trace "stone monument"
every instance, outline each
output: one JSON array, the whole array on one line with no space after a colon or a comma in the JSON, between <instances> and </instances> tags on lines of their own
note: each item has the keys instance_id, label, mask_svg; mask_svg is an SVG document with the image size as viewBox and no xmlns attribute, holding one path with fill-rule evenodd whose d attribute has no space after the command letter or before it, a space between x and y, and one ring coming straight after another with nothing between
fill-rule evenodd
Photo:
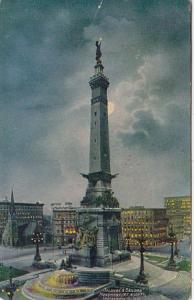
<instances>
[{"instance_id":1,"label":"stone monument","mask_svg":"<svg viewBox=\"0 0 194 300\"><path fill-rule=\"evenodd\" d=\"M89 174L80 174L89 181L85 196L81 202L81 208L78 209L78 224L79 232L76 243L76 250L73 256L73 261L88 267L111 265L111 260L118 250L120 250L122 244L121 221L119 204L112 191L111 180L117 176L117 174L112 175L110 167L109 133L108 124L108 108L107 89L109 85L109 81L103 72L103 67L101 59L101 42L96 41L96 58L95 73L90 79L89 83L92 91L91 106L90 146Z\"/></svg>"}]
</instances>

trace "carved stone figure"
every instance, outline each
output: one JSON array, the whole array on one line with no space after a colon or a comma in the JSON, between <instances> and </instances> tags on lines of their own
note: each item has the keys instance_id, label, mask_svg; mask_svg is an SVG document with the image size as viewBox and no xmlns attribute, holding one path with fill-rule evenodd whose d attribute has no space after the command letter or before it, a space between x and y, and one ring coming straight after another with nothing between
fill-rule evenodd
<instances>
[{"instance_id":1,"label":"carved stone figure","mask_svg":"<svg viewBox=\"0 0 194 300\"><path fill-rule=\"evenodd\" d=\"M96 41L96 58L97 64L101 64L101 60L100 59L102 55L100 47L101 45L101 41Z\"/></svg>"},{"instance_id":2,"label":"carved stone figure","mask_svg":"<svg viewBox=\"0 0 194 300\"><path fill-rule=\"evenodd\" d=\"M86 229L80 228L79 231L76 242L76 248L82 248L83 246L87 246L91 248L96 246L96 240L98 229L97 227L94 227L90 229Z\"/></svg>"}]
</instances>

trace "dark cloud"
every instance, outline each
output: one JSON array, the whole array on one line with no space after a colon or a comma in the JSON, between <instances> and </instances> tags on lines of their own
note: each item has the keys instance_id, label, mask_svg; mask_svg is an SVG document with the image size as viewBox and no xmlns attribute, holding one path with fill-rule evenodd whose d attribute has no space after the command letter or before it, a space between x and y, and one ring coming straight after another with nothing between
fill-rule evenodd
<instances>
[{"instance_id":1,"label":"dark cloud","mask_svg":"<svg viewBox=\"0 0 194 300\"><path fill-rule=\"evenodd\" d=\"M154 154L157 155L165 152L172 151L176 152L185 149L187 150L185 154L187 158L188 153L189 143L189 130L188 132L189 118L188 111L181 109L178 105L170 104L168 106L166 115L163 120L157 119L151 111L140 110L134 113L134 122L131 129L128 133L120 133L119 135L122 140L123 144L129 148L133 148L134 147L138 149L142 152L146 152L150 154Z\"/></svg>"},{"instance_id":2,"label":"dark cloud","mask_svg":"<svg viewBox=\"0 0 194 300\"><path fill-rule=\"evenodd\" d=\"M39 198L48 203L65 199L70 199L78 204L85 190L86 184L79 175L80 172L87 172L89 152L89 129L90 89L88 85L89 78L93 73L95 54L95 39L102 35L103 60L106 75L110 78L109 99L115 103L115 111L110 117L110 127L112 166L121 175L114 185L115 193L119 195L122 203L126 203L130 189L131 205L144 196L139 190L133 189L137 178L146 190L145 175L140 171L144 168L153 180L154 192L151 185L147 188L146 203L155 203L166 194L188 193L188 173L189 107L189 21L188 2L175 0L143 0L104 1L96 19L94 17L99 1L83 0L52 1L44 0L2 0L0 4L0 17L1 21L0 32L0 61L1 65L0 80L0 164L1 172L0 177L1 195L8 193L13 182L19 198L27 199L29 201ZM160 174L168 179L161 186ZM129 152L133 158L127 166ZM175 153L173 161L171 153ZM158 173L155 173L157 163ZM181 178L182 169L184 173Z\"/></svg>"}]
</instances>

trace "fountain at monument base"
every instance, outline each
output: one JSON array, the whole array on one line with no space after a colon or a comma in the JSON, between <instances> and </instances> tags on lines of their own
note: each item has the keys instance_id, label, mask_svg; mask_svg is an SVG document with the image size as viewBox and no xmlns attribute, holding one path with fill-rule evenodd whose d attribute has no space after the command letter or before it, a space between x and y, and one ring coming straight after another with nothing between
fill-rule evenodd
<instances>
[{"instance_id":1,"label":"fountain at monument base","mask_svg":"<svg viewBox=\"0 0 194 300\"><path fill-rule=\"evenodd\" d=\"M42 274L38 277L25 283L22 290L23 293L27 299L33 299L44 300L48 299L52 300L59 299L82 299L90 294L94 293L96 289L107 284L111 281L112 271L104 269L96 270L87 268L73 267L72 264L71 256L65 256L62 260L59 269L54 271L50 271L46 273Z\"/></svg>"},{"instance_id":2,"label":"fountain at monument base","mask_svg":"<svg viewBox=\"0 0 194 300\"><path fill-rule=\"evenodd\" d=\"M62 270L58 270L53 272L45 274L33 280L26 282L24 286L22 291L25 296L29 299L39 299L44 300L48 299L52 300L59 299L68 299L81 298L89 294L93 291L94 287L91 287L80 284L78 280L78 276L74 272L70 271Z\"/></svg>"}]
</instances>

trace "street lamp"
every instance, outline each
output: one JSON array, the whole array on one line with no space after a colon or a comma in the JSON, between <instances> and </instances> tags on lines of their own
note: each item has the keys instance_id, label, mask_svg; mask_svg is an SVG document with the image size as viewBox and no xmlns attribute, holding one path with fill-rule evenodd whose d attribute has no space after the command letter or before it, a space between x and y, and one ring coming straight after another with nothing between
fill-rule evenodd
<instances>
[{"instance_id":1,"label":"street lamp","mask_svg":"<svg viewBox=\"0 0 194 300\"><path fill-rule=\"evenodd\" d=\"M145 240L146 240L143 235L143 231L141 231L141 237L137 239L140 245L140 250L139 248L140 254L140 269L139 274L136 279L135 281L140 283L147 284L148 282L148 281L144 272L144 254L145 250L144 245Z\"/></svg>"},{"instance_id":2,"label":"street lamp","mask_svg":"<svg viewBox=\"0 0 194 300\"><path fill-rule=\"evenodd\" d=\"M176 267L176 263L174 259L174 244L176 241L176 237L174 232L173 231L173 227L172 225L169 233L169 238L167 238L167 242L169 242L171 246L171 255L169 259L167 267L169 269L173 269L173 271Z\"/></svg>"},{"instance_id":3,"label":"street lamp","mask_svg":"<svg viewBox=\"0 0 194 300\"><path fill-rule=\"evenodd\" d=\"M2 292L5 292L7 295L9 300L12 300L15 293L16 292L20 291L19 290L15 283L13 283L12 278L12 268L10 265L9 276L9 284L4 288L6 289L2 289Z\"/></svg>"},{"instance_id":4,"label":"street lamp","mask_svg":"<svg viewBox=\"0 0 194 300\"><path fill-rule=\"evenodd\" d=\"M175 245L174 256L177 256L178 258L179 254L179 250L177 246L178 241L175 235Z\"/></svg>"},{"instance_id":5,"label":"street lamp","mask_svg":"<svg viewBox=\"0 0 194 300\"><path fill-rule=\"evenodd\" d=\"M34 244L35 244L36 248L36 253L34 257L34 261L36 262L40 262L41 260L40 252L39 249L39 245L43 240L43 236L42 234L40 225L37 223L39 222L37 222L35 230L31 239Z\"/></svg>"}]
</instances>

